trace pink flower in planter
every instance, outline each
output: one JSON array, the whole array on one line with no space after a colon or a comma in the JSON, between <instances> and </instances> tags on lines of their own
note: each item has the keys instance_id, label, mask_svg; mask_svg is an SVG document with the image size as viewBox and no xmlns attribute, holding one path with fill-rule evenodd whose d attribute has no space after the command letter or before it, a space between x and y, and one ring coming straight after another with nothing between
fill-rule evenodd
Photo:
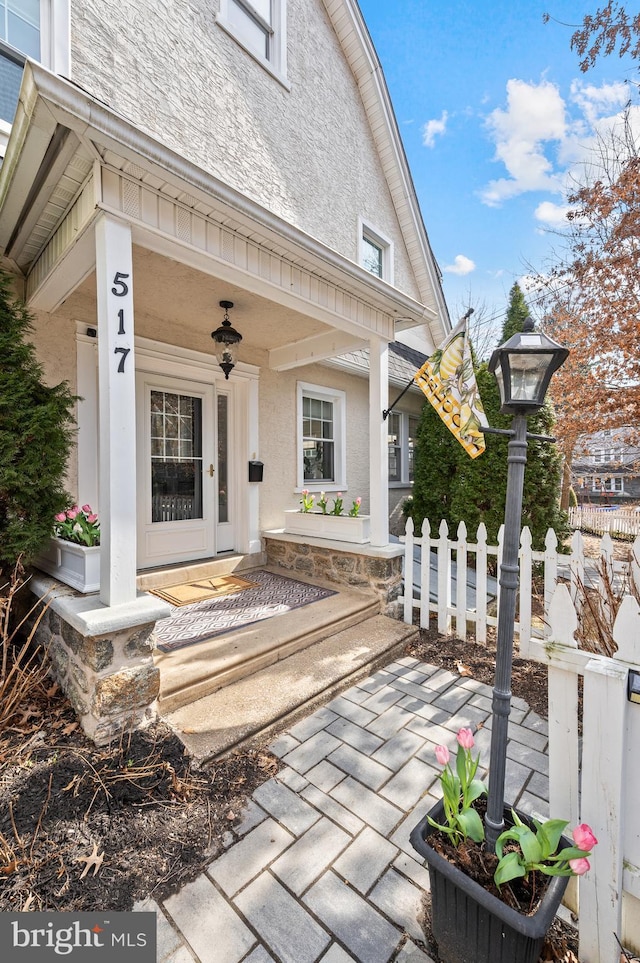
<instances>
[{"instance_id":1,"label":"pink flower in planter","mask_svg":"<svg viewBox=\"0 0 640 963\"><path fill-rule=\"evenodd\" d=\"M82 510L85 514L90 515L92 511L90 504L86 504L82 506Z\"/></svg>"},{"instance_id":2,"label":"pink flower in planter","mask_svg":"<svg viewBox=\"0 0 640 963\"><path fill-rule=\"evenodd\" d=\"M77 517L78 511L75 507L66 511L66 517L68 520L72 520Z\"/></svg>"},{"instance_id":3,"label":"pink flower in planter","mask_svg":"<svg viewBox=\"0 0 640 963\"><path fill-rule=\"evenodd\" d=\"M580 824L573 830L572 835L577 847L582 850L589 851L596 845L598 841L590 827L586 824Z\"/></svg>"},{"instance_id":4,"label":"pink flower in planter","mask_svg":"<svg viewBox=\"0 0 640 963\"><path fill-rule=\"evenodd\" d=\"M580 876L585 874L590 868L590 864L587 858L583 857L569 860L569 865L574 874Z\"/></svg>"},{"instance_id":5,"label":"pink flower in planter","mask_svg":"<svg viewBox=\"0 0 640 963\"><path fill-rule=\"evenodd\" d=\"M457 734L457 740L460 746L464 749L471 749L474 745L474 738L472 730L469 728L461 728Z\"/></svg>"},{"instance_id":6,"label":"pink flower in planter","mask_svg":"<svg viewBox=\"0 0 640 963\"><path fill-rule=\"evenodd\" d=\"M58 522L62 522L66 521L66 513L64 512L60 512L62 513L59 513L54 516L54 520Z\"/></svg>"},{"instance_id":7,"label":"pink flower in planter","mask_svg":"<svg viewBox=\"0 0 640 963\"><path fill-rule=\"evenodd\" d=\"M98 521L98 515L94 513L87 515L87 522L92 524Z\"/></svg>"},{"instance_id":8,"label":"pink flower in planter","mask_svg":"<svg viewBox=\"0 0 640 963\"><path fill-rule=\"evenodd\" d=\"M449 749L445 746L441 745L436 747L435 752L436 758L439 764L445 766L449 763L450 757Z\"/></svg>"}]
</instances>

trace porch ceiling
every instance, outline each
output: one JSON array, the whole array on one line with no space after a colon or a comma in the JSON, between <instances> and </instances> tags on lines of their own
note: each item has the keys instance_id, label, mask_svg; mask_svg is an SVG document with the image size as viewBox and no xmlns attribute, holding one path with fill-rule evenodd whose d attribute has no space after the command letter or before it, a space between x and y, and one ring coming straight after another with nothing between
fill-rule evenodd
<instances>
[{"instance_id":1,"label":"porch ceiling","mask_svg":"<svg viewBox=\"0 0 640 963\"><path fill-rule=\"evenodd\" d=\"M223 311L219 306L220 300L231 300L235 305L228 315L233 325L243 336L243 347L267 351L326 332L330 328L317 320L159 254L134 245L133 252L134 273L133 282L136 329L145 336L153 336L154 323L161 322L177 332L185 328L202 334L202 350L212 350L210 334L222 321ZM97 311L95 272L91 272L65 303L65 312L76 312L79 319L94 324Z\"/></svg>"}]
</instances>

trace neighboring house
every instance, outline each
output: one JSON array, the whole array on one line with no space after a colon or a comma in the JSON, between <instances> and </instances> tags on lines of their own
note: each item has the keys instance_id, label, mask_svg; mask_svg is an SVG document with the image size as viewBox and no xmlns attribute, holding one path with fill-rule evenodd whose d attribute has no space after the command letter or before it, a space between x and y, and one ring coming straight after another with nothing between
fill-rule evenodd
<instances>
[{"instance_id":1,"label":"neighboring house","mask_svg":"<svg viewBox=\"0 0 640 963\"><path fill-rule=\"evenodd\" d=\"M1 134L5 154L0 173L0 254L35 318L35 341L48 380L67 379L79 396L77 453L69 468L68 487L78 501L99 509L102 530L100 598L102 627L127 606L127 626L152 623L160 611L136 591L138 572L231 554L264 558L264 532L282 527L284 510L298 507L301 490L343 492L346 506L359 495L371 517L371 550L389 554L389 495L394 508L410 486L415 419L423 400L416 391L386 422L381 418L401 381L415 372L409 349L427 355L445 338L451 326L381 67L355 0L199 0L179 8L144 0L131 4L61 0L13 0L0 23ZM220 369L212 337L225 318L241 336L233 368ZM249 480L248 462L264 464L263 481ZM68 617L80 634L97 631L76 614ZM366 371L355 371L350 359L365 351Z\"/></svg>"},{"instance_id":2,"label":"neighboring house","mask_svg":"<svg viewBox=\"0 0 640 963\"><path fill-rule=\"evenodd\" d=\"M572 466L573 484L579 504L609 505L640 504L640 448L637 443L637 430L625 428L603 430L588 436L582 440L580 453L574 457Z\"/></svg>"}]
</instances>

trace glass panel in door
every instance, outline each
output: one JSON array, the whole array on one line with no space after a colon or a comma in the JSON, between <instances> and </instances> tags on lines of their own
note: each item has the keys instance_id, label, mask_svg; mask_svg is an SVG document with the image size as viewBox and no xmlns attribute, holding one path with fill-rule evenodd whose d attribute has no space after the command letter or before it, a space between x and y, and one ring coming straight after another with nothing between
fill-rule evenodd
<instances>
[{"instance_id":1,"label":"glass panel in door","mask_svg":"<svg viewBox=\"0 0 640 963\"><path fill-rule=\"evenodd\" d=\"M179 393L155 389L151 391L150 416L151 456L151 523L203 519L202 398Z\"/></svg>"}]
</instances>

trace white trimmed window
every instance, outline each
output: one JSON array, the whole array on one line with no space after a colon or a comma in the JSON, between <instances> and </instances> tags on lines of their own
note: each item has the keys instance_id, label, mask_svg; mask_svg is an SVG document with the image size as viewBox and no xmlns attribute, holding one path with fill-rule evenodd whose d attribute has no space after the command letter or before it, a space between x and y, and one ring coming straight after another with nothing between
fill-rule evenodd
<instances>
[{"instance_id":1,"label":"white trimmed window","mask_svg":"<svg viewBox=\"0 0 640 963\"><path fill-rule=\"evenodd\" d=\"M218 22L243 48L271 72L281 79L286 78L286 0L222 0Z\"/></svg>"},{"instance_id":2,"label":"white trimmed window","mask_svg":"<svg viewBox=\"0 0 640 963\"><path fill-rule=\"evenodd\" d=\"M391 487L407 486L413 482L414 460L419 417L403 413L392 412L388 417L388 441L389 483Z\"/></svg>"},{"instance_id":3,"label":"white trimmed window","mask_svg":"<svg viewBox=\"0 0 640 963\"><path fill-rule=\"evenodd\" d=\"M298 461L297 486L299 490L305 488L315 491L344 489L346 485L346 434L345 427L346 397L344 392L298 381L297 390L298 442Z\"/></svg>"},{"instance_id":4,"label":"white trimmed window","mask_svg":"<svg viewBox=\"0 0 640 963\"><path fill-rule=\"evenodd\" d=\"M0 156L4 155L4 150L15 111L23 71L25 56L37 61L57 74L68 76L70 72L70 0L0 0Z\"/></svg>"},{"instance_id":5,"label":"white trimmed window","mask_svg":"<svg viewBox=\"0 0 640 963\"><path fill-rule=\"evenodd\" d=\"M366 270L393 285L393 243L374 227L359 218L358 253L358 262Z\"/></svg>"}]
</instances>

